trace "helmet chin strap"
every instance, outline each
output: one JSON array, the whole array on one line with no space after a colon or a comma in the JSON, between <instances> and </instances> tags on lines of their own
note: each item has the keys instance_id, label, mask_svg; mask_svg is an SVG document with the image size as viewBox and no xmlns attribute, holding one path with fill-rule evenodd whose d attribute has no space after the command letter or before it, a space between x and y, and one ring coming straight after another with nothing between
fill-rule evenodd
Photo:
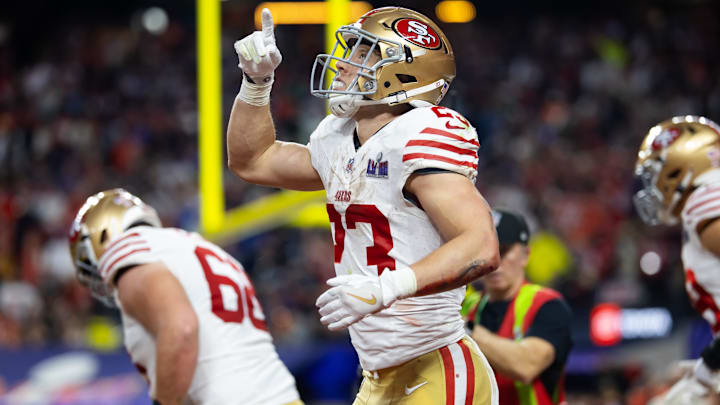
<instances>
[{"instance_id":1,"label":"helmet chin strap","mask_svg":"<svg viewBox=\"0 0 720 405\"><path fill-rule=\"evenodd\" d=\"M344 94L329 97L329 107L332 114L338 117L344 118L348 118L353 116L361 106L382 104L393 105L401 103L410 98L436 89L442 87L446 83L444 79L440 79L432 83L407 91L402 91L378 100L373 100L365 99L362 95ZM419 100L414 100L408 103L414 108L429 106L433 104Z\"/></svg>"},{"instance_id":2,"label":"helmet chin strap","mask_svg":"<svg viewBox=\"0 0 720 405\"><path fill-rule=\"evenodd\" d=\"M329 108L332 114L341 118L349 118L353 116L359 108L359 101L362 101L363 96L359 95L350 95L343 94L339 95L334 95L329 97Z\"/></svg>"},{"instance_id":3,"label":"helmet chin strap","mask_svg":"<svg viewBox=\"0 0 720 405\"><path fill-rule=\"evenodd\" d=\"M708 170L698 176L693 182L693 186L701 186L706 184L720 182L720 168L713 168L715 169Z\"/></svg>"},{"instance_id":4,"label":"helmet chin strap","mask_svg":"<svg viewBox=\"0 0 720 405\"><path fill-rule=\"evenodd\" d=\"M663 213L663 222L667 225L674 225L678 223L679 219L673 213L677 205L680 201L685 191L690 184L690 181L693 175L692 170L688 170L677 189L673 194L672 199L668 207Z\"/></svg>"}]
</instances>

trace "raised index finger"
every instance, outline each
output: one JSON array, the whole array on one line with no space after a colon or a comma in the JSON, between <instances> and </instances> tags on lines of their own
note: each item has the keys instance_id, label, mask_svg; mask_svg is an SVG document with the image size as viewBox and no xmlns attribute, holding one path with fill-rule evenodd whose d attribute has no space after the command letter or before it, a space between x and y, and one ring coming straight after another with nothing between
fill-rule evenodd
<instances>
[{"instance_id":1,"label":"raised index finger","mask_svg":"<svg viewBox=\"0 0 720 405\"><path fill-rule=\"evenodd\" d=\"M264 8L261 15L262 27L263 37L268 38L274 39L274 35L273 31L274 27L272 14L268 8Z\"/></svg>"}]
</instances>

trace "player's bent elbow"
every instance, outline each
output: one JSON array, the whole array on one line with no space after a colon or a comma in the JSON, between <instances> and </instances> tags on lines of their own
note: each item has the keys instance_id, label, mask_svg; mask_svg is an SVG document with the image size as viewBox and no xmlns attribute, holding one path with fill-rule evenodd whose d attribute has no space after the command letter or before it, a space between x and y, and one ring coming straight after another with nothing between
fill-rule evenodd
<instances>
[{"instance_id":1,"label":"player's bent elbow","mask_svg":"<svg viewBox=\"0 0 720 405\"><path fill-rule=\"evenodd\" d=\"M251 158L237 156L233 157L231 153L228 153L228 168L236 175L243 180L249 183L263 185L269 185L268 179L273 175L268 170L258 163L258 158L251 159Z\"/></svg>"},{"instance_id":2,"label":"player's bent elbow","mask_svg":"<svg viewBox=\"0 0 720 405\"><path fill-rule=\"evenodd\" d=\"M247 162L242 159L236 158L238 157L233 157L232 153L228 153L228 157L227 164L229 169L239 177L243 178L244 174L246 171Z\"/></svg>"},{"instance_id":3,"label":"player's bent elbow","mask_svg":"<svg viewBox=\"0 0 720 405\"><path fill-rule=\"evenodd\" d=\"M498 242L494 230L484 232L481 230L474 230L474 242L476 255L475 262L481 264L477 276L480 277L490 273L497 269L500 264L500 258Z\"/></svg>"},{"instance_id":4,"label":"player's bent elbow","mask_svg":"<svg viewBox=\"0 0 720 405\"><path fill-rule=\"evenodd\" d=\"M182 325L181 330L182 335L185 340L193 340L197 339L199 327L197 317L193 316L194 317L189 317L187 321Z\"/></svg>"},{"instance_id":5,"label":"player's bent elbow","mask_svg":"<svg viewBox=\"0 0 720 405\"><path fill-rule=\"evenodd\" d=\"M496 249L495 251L491 252L489 258L487 259L488 263L488 270L486 274L494 271L499 267L500 263L500 257L499 253Z\"/></svg>"},{"instance_id":6,"label":"player's bent elbow","mask_svg":"<svg viewBox=\"0 0 720 405\"><path fill-rule=\"evenodd\" d=\"M495 250L485 250L476 258L475 262L479 264L477 274L478 278L488 274L494 271L499 267L500 261L500 257L499 253L496 248Z\"/></svg>"},{"instance_id":7,"label":"player's bent elbow","mask_svg":"<svg viewBox=\"0 0 720 405\"><path fill-rule=\"evenodd\" d=\"M249 183L257 183L252 166L248 162L246 159L233 158L229 153L228 160L228 168L236 175L243 180Z\"/></svg>"},{"instance_id":8,"label":"player's bent elbow","mask_svg":"<svg viewBox=\"0 0 720 405\"><path fill-rule=\"evenodd\" d=\"M184 345L191 344L196 341L197 341L199 328L197 316L193 310L189 310L182 314L179 314L173 319L172 332L175 339Z\"/></svg>"},{"instance_id":9,"label":"player's bent elbow","mask_svg":"<svg viewBox=\"0 0 720 405\"><path fill-rule=\"evenodd\" d=\"M500 263L500 258L499 247L496 239L486 242L484 245L484 255L488 264L488 268L486 274L490 273L494 271L499 267Z\"/></svg>"}]
</instances>

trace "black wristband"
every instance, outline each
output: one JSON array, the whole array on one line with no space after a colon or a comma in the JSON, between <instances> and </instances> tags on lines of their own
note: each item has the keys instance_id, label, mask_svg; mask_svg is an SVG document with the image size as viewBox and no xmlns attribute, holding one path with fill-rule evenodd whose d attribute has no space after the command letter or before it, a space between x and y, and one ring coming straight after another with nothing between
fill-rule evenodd
<instances>
[{"instance_id":1,"label":"black wristband","mask_svg":"<svg viewBox=\"0 0 720 405\"><path fill-rule=\"evenodd\" d=\"M248 75L244 72L243 73L243 74L245 78L248 82L252 84L256 84L256 82Z\"/></svg>"},{"instance_id":2,"label":"black wristband","mask_svg":"<svg viewBox=\"0 0 720 405\"><path fill-rule=\"evenodd\" d=\"M267 84L271 82L273 78L273 74L270 75L263 78L262 79L262 83L260 84ZM243 73L243 74L245 78L249 83L254 84L259 84L254 80L248 75L244 72Z\"/></svg>"},{"instance_id":3,"label":"black wristband","mask_svg":"<svg viewBox=\"0 0 720 405\"><path fill-rule=\"evenodd\" d=\"M155 400L153 400L153 405L162 405L159 401Z\"/></svg>"},{"instance_id":4,"label":"black wristband","mask_svg":"<svg viewBox=\"0 0 720 405\"><path fill-rule=\"evenodd\" d=\"M708 368L714 371L720 369L720 338L719 338L712 341L701 353L701 357Z\"/></svg>"}]
</instances>

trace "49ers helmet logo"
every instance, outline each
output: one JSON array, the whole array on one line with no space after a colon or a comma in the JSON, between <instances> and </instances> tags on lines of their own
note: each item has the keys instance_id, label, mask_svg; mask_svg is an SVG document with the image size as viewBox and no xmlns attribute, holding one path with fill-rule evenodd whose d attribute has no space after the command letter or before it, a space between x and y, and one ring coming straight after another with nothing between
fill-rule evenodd
<instances>
[{"instance_id":1,"label":"49ers helmet logo","mask_svg":"<svg viewBox=\"0 0 720 405\"><path fill-rule=\"evenodd\" d=\"M653 150L662 150L670 145L681 135L681 131L678 128L673 127L664 129L661 133L657 135L653 141L651 146Z\"/></svg>"},{"instance_id":2,"label":"49ers helmet logo","mask_svg":"<svg viewBox=\"0 0 720 405\"><path fill-rule=\"evenodd\" d=\"M441 47L441 43L440 38L433 28L429 26L425 23L415 19L406 18L402 18L395 21L393 26L394 31L406 40L418 46L429 49L437 49Z\"/></svg>"}]
</instances>

